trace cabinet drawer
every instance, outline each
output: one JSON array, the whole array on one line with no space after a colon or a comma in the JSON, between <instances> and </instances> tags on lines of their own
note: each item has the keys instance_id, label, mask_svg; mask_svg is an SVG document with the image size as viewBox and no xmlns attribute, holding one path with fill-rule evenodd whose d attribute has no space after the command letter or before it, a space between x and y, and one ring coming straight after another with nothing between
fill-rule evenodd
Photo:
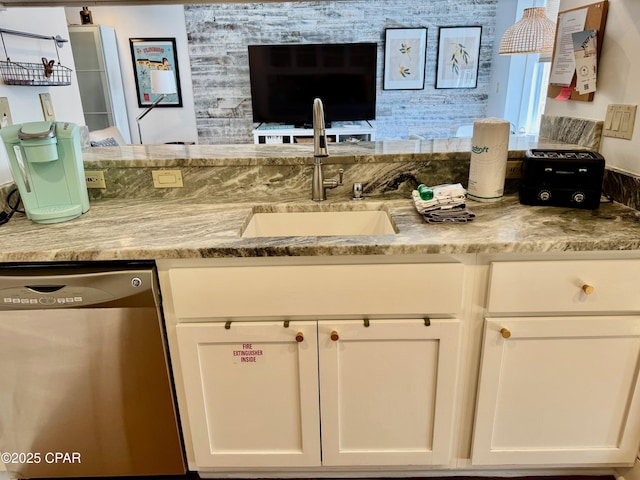
<instances>
[{"instance_id":1,"label":"cabinet drawer","mask_svg":"<svg viewBox=\"0 0 640 480\"><path fill-rule=\"evenodd\" d=\"M329 265L244 266L169 269L169 276L174 310L178 320L203 318L246 318L299 316L358 315L409 315L454 314L461 311L464 265L460 263L434 263L430 264L375 264Z\"/></svg>"},{"instance_id":2,"label":"cabinet drawer","mask_svg":"<svg viewBox=\"0 0 640 480\"><path fill-rule=\"evenodd\" d=\"M491 266L491 275L487 308L490 313L544 312L640 312L640 292L637 281L640 276L640 260L585 260L578 261L493 262Z\"/></svg>"}]
</instances>

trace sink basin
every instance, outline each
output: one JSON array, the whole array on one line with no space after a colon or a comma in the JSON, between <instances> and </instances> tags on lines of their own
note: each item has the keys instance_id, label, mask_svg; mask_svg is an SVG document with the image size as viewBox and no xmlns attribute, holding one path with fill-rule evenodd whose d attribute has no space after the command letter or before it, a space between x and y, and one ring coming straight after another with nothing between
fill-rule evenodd
<instances>
[{"instance_id":1,"label":"sink basin","mask_svg":"<svg viewBox=\"0 0 640 480\"><path fill-rule=\"evenodd\" d=\"M385 235L398 233L387 211L383 210L333 211L260 212L254 210L242 233L242 237L276 237L299 236L348 236L371 235Z\"/></svg>"}]
</instances>

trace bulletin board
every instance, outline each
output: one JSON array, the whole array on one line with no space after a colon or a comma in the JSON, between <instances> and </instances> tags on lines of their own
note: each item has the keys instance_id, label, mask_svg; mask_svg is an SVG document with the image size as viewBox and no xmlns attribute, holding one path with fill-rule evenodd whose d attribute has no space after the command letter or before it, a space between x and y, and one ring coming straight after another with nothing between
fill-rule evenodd
<instances>
[{"instance_id":1,"label":"bulletin board","mask_svg":"<svg viewBox=\"0 0 640 480\"><path fill-rule=\"evenodd\" d=\"M557 25L559 25L561 16L566 13L572 12L578 10L587 9L587 12L584 30L597 30L597 63L599 63L604 35L606 21L608 9L608 0L604 0L599 2L559 12L558 15ZM578 93L575 88L577 79L575 71L570 85L571 91L570 100L593 102L594 92L582 94ZM551 98L555 98L562 92L563 86L550 84L548 87L547 97ZM559 33L560 28L557 28L552 61L556 58L556 50L560 44Z\"/></svg>"}]
</instances>

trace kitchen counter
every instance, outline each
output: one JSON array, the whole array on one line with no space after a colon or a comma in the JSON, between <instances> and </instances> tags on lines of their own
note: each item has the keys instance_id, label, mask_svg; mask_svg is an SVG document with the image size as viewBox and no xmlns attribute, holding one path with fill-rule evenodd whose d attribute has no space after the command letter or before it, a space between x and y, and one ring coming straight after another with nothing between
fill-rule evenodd
<instances>
[{"instance_id":1,"label":"kitchen counter","mask_svg":"<svg viewBox=\"0 0 640 480\"><path fill-rule=\"evenodd\" d=\"M618 203L603 204L597 211L520 205L516 196L509 195L494 203L468 202L468 206L477 216L470 224L427 224L415 209L409 195L416 184L467 183L471 138L442 139L369 142L330 145L331 156L325 159L325 178L335 177L338 167L344 168L345 185L328 192L329 201L317 203L310 200L312 150L309 145L140 145L94 148L83 151L85 168L104 170L107 189L90 189L91 209L79 218L60 224L38 225L19 215L0 228L0 262L100 260L342 255L504 253L640 250L640 212ZM239 235L256 205L262 211L383 208L389 211L398 231L396 235L358 236L243 238ZM595 148L599 123L552 117L544 122L552 126L549 133L572 132L572 138L554 139L515 135L510 138L509 160L521 160L529 148ZM158 169L181 169L185 188L155 189L150 176ZM366 201L350 202L352 182L364 183Z\"/></svg>"},{"instance_id":2,"label":"kitchen counter","mask_svg":"<svg viewBox=\"0 0 640 480\"><path fill-rule=\"evenodd\" d=\"M320 204L308 200L274 203L259 203L262 211L277 210L358 209L387 208L398 229L396 235L333 237L241 238L240 233L256 203L208 203L191 200L109 200L92 202L90 210L79 218L63 223L47 225L35 224L18 214L0 229L0 262L100 260L284 256L406 254L510 253L626 250L640 250L640 212L617 203L604 204L596 211L549 207L520 206L517 196L507 196L494 203L468 202L468 206L478 217L466 224L427 224L416 211L410 199L379 199L360 202L330 200Z\"/></svg>"},{"instance_id":3,"label":"kitchen counter","mask_svg":"<svg viewBox=\"0 0 640 480\"><path fill-rule=\"evenodd\" d=\"M120 168L164 167L218 167L225 166L244 167L257 166L308 165L313 159L313 146L308 144L233 144L229 145L130 145L115 147L88 148L82 151L86 169L115 167ZM349 143L345 142L329 144L330 156L322 160L327 164L409 163L419 161L458 160L470 160L471 138L461 138L443 138L423 140L390 140L370 142ZM511 135L509 142L508 157L513 160L522 159L529 148L585 148L574 144L527 135Z\"/></svg>"}]
</instances>

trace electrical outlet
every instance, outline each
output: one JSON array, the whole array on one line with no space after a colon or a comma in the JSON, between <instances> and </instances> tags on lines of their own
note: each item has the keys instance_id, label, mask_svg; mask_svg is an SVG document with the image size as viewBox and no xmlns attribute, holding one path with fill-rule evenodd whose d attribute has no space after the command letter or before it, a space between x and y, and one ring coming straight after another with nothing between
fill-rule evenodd
<instances>
[{"instance_id":1,"label":"electrical outlet","mask_svg":"<svg viewBox=\"0 0 640 480\"><path fill-rule=\"evenodd\" d=\"M0 97L0 128L4 128L13 124L10 110L9 105L8 97Z\"/></svg>"},{"instance_id":2,"label":"electrical outlet","mask_svg":"<svg viewBox=\"0 0 640 480\"><path fill-rule=\"evenodd\" d=\"M506 168L506 174L505 179L520 179L522 176L521 168L522 170L522 161L518 160L508 160Z\"/></svg>"},{"instance_id":3,"label":"electrical outlet","mask_svg":"<svg viewBox=\"0 0 640 480\"><path fill-rule=\"evenodd\" d=\"M181 170L153 170L152 172L153 184L155 188L169 188L184 187L183 183Z\"/></svg>"},{"instance_id":4,"label":"electrical outlet","mask_svg":"<svg viewBox=\"0 0 640 480\"><path fill-rule=\"evenodd\" d=\"M85 170L85 176L86 184L87 188L95 188L106 189L106 184L104 175L104 171L93 171Z\"/></svg>"}]
</instances>

